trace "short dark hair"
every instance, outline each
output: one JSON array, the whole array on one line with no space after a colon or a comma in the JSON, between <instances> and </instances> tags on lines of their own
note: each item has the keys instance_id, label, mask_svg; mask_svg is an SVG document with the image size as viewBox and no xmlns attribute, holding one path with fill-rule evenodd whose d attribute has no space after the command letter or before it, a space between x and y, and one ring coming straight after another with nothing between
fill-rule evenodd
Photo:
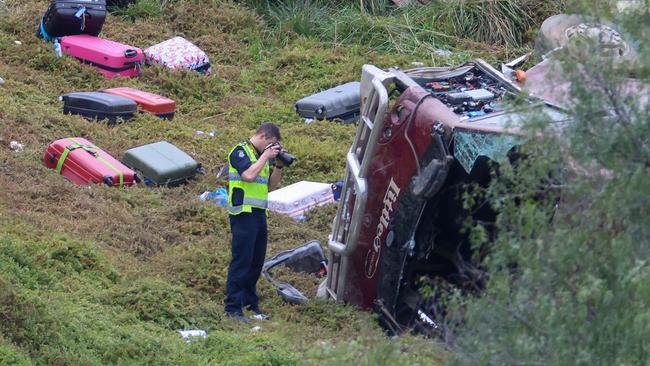
<instances>
[{"instance_id":1,"label":"short dark hair","mask_svg":"<svg viewBox=\"0 0 650 366\"><path fill-rule=\"evenodd\" d=\"M268 137L272 138L273 137L277 139L279 141L281 140L281 136L279 128L276 124L270 122L266 122L261 125L260 126L255 134L259 134L263 133Z\"/></svg>"}]
</instances>

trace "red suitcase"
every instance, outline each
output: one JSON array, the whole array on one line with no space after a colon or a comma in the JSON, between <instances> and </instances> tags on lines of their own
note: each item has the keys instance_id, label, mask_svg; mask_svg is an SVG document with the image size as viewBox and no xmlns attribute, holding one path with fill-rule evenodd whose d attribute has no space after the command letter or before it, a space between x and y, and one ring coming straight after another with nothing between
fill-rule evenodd
<instances>
[{"instance_id":1,"label":"red suitcase","mask_svg":"<svg viewBox=\"0 0 650 366\"><path fill-rule=\"evenodd\" d=\"M171 120L174 115L176 107L175 101L159 95L127 87L121 87L117 88L105 89L103 92L128 98L134 100L142 111L150 112L158 117Z\"/></svg>"},{"instance_id":2,"label":"red suitcase","mask_svg":"<svg viewBox=\"0 0 650 366\"><path fill-rule=\"evenodd\" d=\"M75 184L84 185L88 185L94 183L103 183L109 186L132 186L137 179L134 172L104 151L97 147L89 141L83 138L75 137L77 138L65 138L52 142L47 148L44 155L44 163L46 167L54 169Z\"/></svg>"}]
</instances>

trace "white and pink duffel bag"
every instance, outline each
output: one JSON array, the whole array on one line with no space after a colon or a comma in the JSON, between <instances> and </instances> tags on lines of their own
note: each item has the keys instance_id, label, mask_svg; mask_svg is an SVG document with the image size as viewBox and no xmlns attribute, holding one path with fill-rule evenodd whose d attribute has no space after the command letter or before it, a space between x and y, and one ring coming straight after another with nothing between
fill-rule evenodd
<instances>
[{"instance_id":1,"label":"white and pink duffel bag","mask_svg":"<svg viewBox=\"0 0 650 366\"><path fill-rule=\"evenodd\" d=\"M306 181L301 181L268 193L268 207L271 211L287 215L298 221L304 220L306 212L316 207L322 206L334 202L334 199L331 184Z\"/></svg>"},{"instance_id":2,"label":"white and pink duffel bag","mask_svg":"<svg viewBox=\"0 0 650 366\"><path fill-rule=\"evenodd\" d=\"M158 64L164 67L175 70L182 69L186 69L196 71L204 75L211 75L211 67L208 55L206 53L191 42L178 36L152 46L144 50L145 62L150 65Z\"/></svg>"}]
</instances>

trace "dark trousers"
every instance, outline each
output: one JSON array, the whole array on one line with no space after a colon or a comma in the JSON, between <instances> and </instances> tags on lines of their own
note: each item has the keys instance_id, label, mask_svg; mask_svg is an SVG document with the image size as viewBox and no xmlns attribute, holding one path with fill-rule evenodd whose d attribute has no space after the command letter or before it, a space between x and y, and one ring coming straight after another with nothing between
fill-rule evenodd
<instances>
[{"instance_id":1,"label":"dark trousers","mask_svg":"<svg viewBox=\"0 0 650 366\"><path fill-rule=\"evenodd\" d=\"M242 313L243 308L249 306L255 309L260 301L256 291L256 284L260 275L266 254L267 240L267 229L266 214L264 210L253 209L253 213L241 213L237 215L230 215L230 223L232 235L232 259L228 271L226 290L225 311L229 313Z\"/></svg>"}]
</instances>

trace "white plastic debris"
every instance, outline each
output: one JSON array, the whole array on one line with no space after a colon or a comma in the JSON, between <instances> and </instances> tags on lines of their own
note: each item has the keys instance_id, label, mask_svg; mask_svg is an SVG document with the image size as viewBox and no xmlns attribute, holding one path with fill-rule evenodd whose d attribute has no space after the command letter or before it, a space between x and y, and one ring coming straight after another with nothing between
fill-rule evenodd
<instances>
[{"instance_id":1,"label":"white plastic debris","mask_svg":"<svg viewBox=\"0 0 650 366\"><path fill-rule=\"evenodd\" d=\"M306 124L310 124L314 122L315 120L312 118L305 118L304 121Z\"/></svg>"},{"instance_id":2,"label":"white plastic debris","mask_svg":"<svg viewBox=\"0 0 650 366\"><path fill-rule=\"evenodd\" d=\"M424 63L422 62L414 61L410 63L412 66L419 67L424 66Z\"/></svg>"},{"instance_id":3,"label":"white plastic debris","mask_svg":"<svg viewBox=\"0 0 650 366\"><path fill-rule=\"evenodd\" d=\"M4 79L0 77L0 84L3 84L4 83Z\"/></svg>"},{"instance_id":4,"label":"white plastic debris","mask_svg":"<svg viewBox=\"0 0 650 366\"><path fill-rule=\"evenodd\" d=\"M13 42L17 45L22 45L22 42L18 40L16 40Z\"/></svg>"},{"instance_id":5,"label":"white plastic debris","mask_svg":"<svg viewBox=\"0 0 650 366\"><path fill-rule=\"evenodd\" d=\"M199 199L203 202L208 202L216 204L220 206L226 206L228 201L228 191L224 188L219 188L214 191L209 191L203 192L200 196L199 194Z\"/></svg>"},{"instance_id":6,"label":"white plastic debris","mask_svg":"<svg viewBox=\"0 0 650 366\"><path fill-rule=\"evenodd\" d=\"M451 56L452 54L452 52L448 50L438 49L437 49L433 52L436 54L442 56Z\"/></svg>"},{"instance_id":7,"label":"white plastic debris","mask_svg":"<svg viewBox=\"0 0 650 366\"><path fill-rule=\"evenodd\" d=\"M262 330L262 328L260 326L256 326L252 328L251 331L254 332L258 332Z\"/></svg>"},{"instance_id":8,"label":"white plastic debris","mask_svg":"<svg viewBox=\"0 0 650 366\"><path fill-rule=\"evenodd\" d=\"M200 130L196 130L195 133L198 135L203 135L207 134L208 136L212 137L216 136L217 132L216 130L213 130L207 133L204 131Z\"/></svg>"},{"instance_id":9,"label":"white plastic debris","mask_svg":"<svg viewBox=\"0 0 650 366\"><path fill-rule=\"evenodd\" d=\"M201 330L197 329L198 330L178 330L179 333L184 340L188 343L192 342L192 338L196 338L197 337L202 338L206 338L207 337L207 333L205 330Z\"/></svg>"},{"instance_id":10,"label":"white plastic debris","mask_svg":"<svg viewBox=\"0 0 650 366\"><path fill-rule=\"evenodd\" d=\"M24 148L24 145L14 140L12 140L9 145L10 149L16 152L22 152Z\"/></svg>"}]
</instances>

